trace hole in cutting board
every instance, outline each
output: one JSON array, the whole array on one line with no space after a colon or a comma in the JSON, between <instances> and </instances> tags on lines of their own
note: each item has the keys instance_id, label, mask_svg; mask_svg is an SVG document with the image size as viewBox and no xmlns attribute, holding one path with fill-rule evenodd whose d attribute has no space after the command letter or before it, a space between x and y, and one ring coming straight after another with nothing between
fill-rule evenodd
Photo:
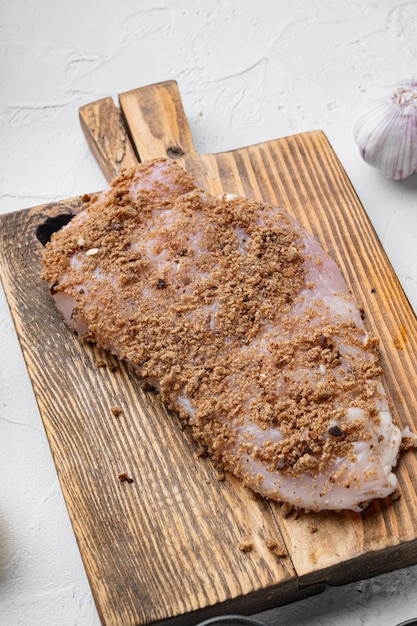
<instances>
[{"instance_id":1,"label":"hole in cutting board","mask_svg":"<svg viewBox=\"0 0 417 626\"><path fill-rule=\"evenodd\" d=\"M70 213L63 213L65 214L60 214L54 217L49 217L41 224L37 226L36 232L36 236L40 243L44 246L48 243L53 233L57 232L59 230L64 226L69 223L74 216L74 214Z\"/></svg>"}]
</instances>

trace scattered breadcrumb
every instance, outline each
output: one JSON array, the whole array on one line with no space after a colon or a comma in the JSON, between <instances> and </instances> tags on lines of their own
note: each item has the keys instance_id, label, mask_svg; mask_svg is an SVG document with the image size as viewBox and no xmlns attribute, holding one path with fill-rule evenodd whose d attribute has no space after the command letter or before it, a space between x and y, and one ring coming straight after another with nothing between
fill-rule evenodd
<instances>
[{"instance_id":1,"label":"scattered breadcrumb","mask_svg":"<svg viewBox=\"0 0 417 626\"><path fill-rule=\"evenodd\" d=\"M241 540L238 545L238 549L243 552L248 552L252 551L253 547L253 542L249 539L245 538Z\"/></svg>"},{"instance_id":2,"label":"scattered breadcrumb","mask_svg":"<svg viewBox=\"0 0 417 626\"><path fill-rule=\"evenodd\" d=\"M119 417L122 413L122 409L118 406L112 406L111 409L112 414L116 417Z\"/></svg>"},{"instance_id":3,"label":"scattered breadcrumb","mask_svg":"<svg viewBox=\"0 0 417 626\"><path fill-rule=\"evenodd\" d=\"M275 556L279 557L283 557L287 556L287 552L285 548L282 544L274 539L270 538L269 538L267 539L266 539L265 543L267 547Z\"/></svg>"},{"instance_id":4,"label":"scattered breadcrumb","mask_svg":"<svg viewBox=\"0 0 417 626\"><path fill-rule=\"evenodd\" d=\"M102 360L103 359L98 359L96 362L97 369L98 368L102 368L106 367L107 364L106 361Z\"/></svg>"},{"instance_id":5,"label":"scattered breadcrumb","mask_svg":"<svg viewBox=\"0 0 417 626\"><path fill-rule=\"evenodd\" d=\"M402 433L402 441L400 446L400 450L401 452L407 450L411 448L416 448L417 446L417 435L411 431L407 426Z\"/></svg>"},{"instance_id":6,"label":"scattered breadcrumb","mask_svg":"<svg viewBox=\"0 0 417 626\"><path fill-rule=\"evenodd\" d=\"M318 531L318 528L316 524L311 524L310 523L309 528L310 533L314 534L315 533Z\"/></svg>"},{"instance_id":7,"label":"scattered breadcrumb","mask_svg":"<svg viewBox=\"0 0 417 626\"><path fill-rule=\"evenodd\" d=\"M120 482L124 482L133 483L134 481L131 477L130 478L126 472L122 472L118 474L117 477Z\"/></svg>"}]
</instances>

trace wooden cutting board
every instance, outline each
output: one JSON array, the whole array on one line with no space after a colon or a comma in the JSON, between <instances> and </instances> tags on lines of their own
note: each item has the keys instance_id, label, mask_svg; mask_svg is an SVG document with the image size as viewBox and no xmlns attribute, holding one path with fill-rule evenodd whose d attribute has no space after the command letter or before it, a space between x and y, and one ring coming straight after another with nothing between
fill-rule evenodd
<instances>
[{"instance_id":1,"label":"wooden cutting board","mask_svg":"<svg viewBox=\"0 0 417 626\"><path fill-rule=\"evenodd\" d=\"M193 625L204 618L225 612L253 613L315 593L326 584L340 584L417 563L417 458L413 449L403 455L399 464L400 499L375 502L362 513L287 514L279 505L254 496L230 475L222 480L208 458L204 458L176 416L164 409L157 394L146 388L127 366L83 343L65 326L39 276L43 240L82 206L80 198L74 198L1 216L0 272L52 452L68 510L102 623L111 626L158 624ZM81 108L80 117L85 135L107 179L129 164L159 156L178 159L207 191L236 193L282 206L318 238L339 263L359 306L364 308L366 325L379 336L386 385L398 423L417 431L417 320L346 174L323 133L318 130L214 155L199 155L195 151L176 83L172 81L130 91L119 96L120 110L109 97ZM121 472L131 480L119 480Z\"/></svg>"}]
</instances>

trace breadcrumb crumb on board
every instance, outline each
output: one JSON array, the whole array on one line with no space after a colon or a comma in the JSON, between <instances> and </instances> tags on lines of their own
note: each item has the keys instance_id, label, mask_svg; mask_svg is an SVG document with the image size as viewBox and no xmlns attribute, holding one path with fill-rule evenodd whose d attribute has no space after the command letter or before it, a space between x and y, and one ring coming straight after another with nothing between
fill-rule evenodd
<instances>
[{"instance_id":1,"label":"breadcrumb crumb on board","mask_svg":"<svg viewBox=\"0 0 417 626\"><path fill-rule=\"evenodd\" d=\"M243 552L250 552L253 550L254 546L253 542L249 539L245 538L238 543L238 549Z\"/></svg>"},{"instance_id":2,"label":"breadcrumb crumb on board","mask_svg":"<svg viewBox=\"0 0 417 626\"><path fill-rule=\"evenodd\" d=\"M285 558L283 557L289 556L288 555L287 551L282 543L277 541L277 540L269 538L265 540L265 544L268 549L276 556L280 558Z\"/></svg>"},{"instance_id":3,"label":"breadcrumb crumb on board","mask_svg":"<svg viewBox=\"0 0 417 626\"><path fill-rule=\"evenodd\" d=\"M120 482L126 482L130 484L134 482L134 479L130 477L129 476L126 472L122 472L118 474L117 473L117 477Z\"/></svg>"}]
</instances>

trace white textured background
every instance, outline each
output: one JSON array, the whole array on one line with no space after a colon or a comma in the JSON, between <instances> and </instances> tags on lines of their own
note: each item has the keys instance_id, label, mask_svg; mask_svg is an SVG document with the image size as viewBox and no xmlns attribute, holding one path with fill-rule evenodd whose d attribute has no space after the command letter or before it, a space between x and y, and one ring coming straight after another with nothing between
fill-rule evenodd
<instances>
[{"instance_id":1,"label":"white textured background","mask_svg":"<svg viewBox=\"0 0 417 626\"><path fill-rule=\"evenodd\" d=\"M198 152L222 151L319 127L326 133L348 173L413 306L417 311L417 175L397 184L387 180L360 159L352 138L352 126L364 96L373 88L417 75L417 2L346 0L0 0L0 209L3 213L104 188L105 181L85 142L78 121L78 107L93 100L168 79L177 79ZM0 626L97 626L99 622L64 504L51 456L4 296L0 290ZM326 591L321 595L263 614L264 621L271 625L346 626L391 626L417 615L417 567Z\"/></svg>"}]
</instances>

